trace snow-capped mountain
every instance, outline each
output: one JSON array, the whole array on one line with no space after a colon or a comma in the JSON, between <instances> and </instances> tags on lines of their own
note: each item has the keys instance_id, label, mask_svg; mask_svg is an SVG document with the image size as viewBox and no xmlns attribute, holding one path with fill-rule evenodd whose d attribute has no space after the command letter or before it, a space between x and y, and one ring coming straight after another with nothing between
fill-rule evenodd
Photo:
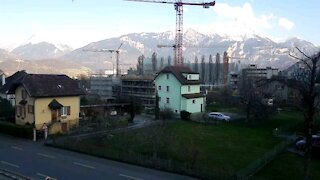
<instances>
[{"instance_id":1,"label":"snow-capped mountain","mask_svg":"<svg viewBox=\"0 0 320 180\"><path fill-rule=\"evenodd\" d=\"M10 63L5 60L11 59L17 59L24 60L25 63L20 63L21 65L29 63L29 60L34 60L47 59L47 61L59 62L59 66L55 68L74 67L95 71L103 69L111 69L116 66L116 53L111 53L107 50L117 50L121 44L120 51L120 67L123 71L131 67L135 67L139 56L151 57L152 53L156 52L159 59L164 56L165 61L170 55L173 60L174 51L172 47L175 42L174 32L167 31L160 33L133 33L103 40L91 43L83 47L73 50L69 46L63 45L56 45L45 42L37 43L29 43L18 47L12 51L0 50L0 67L4 69L11 66L12 72L16 67L13 62ZM290 57L288 53L293 53L300 57L298 52L293 50L298 47L304 52L311 54L320 49L309 42L298 38L291 38L283 42L278 43L273 41L267 37L256 35L245 35L241 37L230 37L226 35L210 34L203 34L189 28L184 34L183 49L184 61L186 64L194 62L196 55L201 62L201 56L205 56L205 62L208 62L209 55L213 55L213 62L215 62L215 56L218 52L221 56L226 50L230 58L230 62L240 62L241 66L245 64L257 64L259 68L269 66L283 70L297 61ZM42 65L40 60L33 68L36 69ZM50 69L52 66L43 65L42 69ZM93 52L98 50L104 50L104 52ZM158 45L164 45L160 49ZM26 65L27 71L29 66Z\"/></svg>"},{"instance_id":2,"label":"snow-capped mountain","mask_svg":"<svg viewBox=\"0 0 320 180\"><path fill-rule=\"evenodd\" d=\"M39 60L57 58L71 51L73 49L66 45L56 45L46 42L42 42L38 43L30 43L19 46L10 52L25 60Z\"/></svg>"},{"instance_id":3,"label":"snow-capped mountain","mask_svg":"<svg viewBox=\"0 0 320 180\"><path fill-rule=\"evenodd\" d=\"M2 62L6 60L12 60L18 57L15 56L17 55L15 55L4 49L0 49L0 62Z\"/></svg>"},{"instance_id":4,"label":"snow-capped mountain","mask_svg":"<svg viewBox=\"0 0 320 180\"><path fill-rule=\"evenodd\" d=\"M236 62L240 61L244 64L256 64L260 67L264 67L269 66L281 69L285 69L296 61L287 55L296 47L300 47L302 51L313 52L316 48L312 43L296 38L291 38L284 42L277 43L266 37L255 35L246 35L236 40L230 37L216 34L209 34L211 35L202 34L189 28L184 35L183 50L185 63L193 63L196 55L199 60L201 56L205 56L205 61L208 62L209 54L214 56L218 53L223 54L224 51L227 51L231 62ZM174 33L169 31L161 33L133 33L114 38L107 39L100 41L91 43L81 48L75 50L63 56L64 59L80 63L94 70L112 67L112 63L115 64L115 56L108 52L89 52L92 51L102 49L117 49L122 42L123 44L120 50L120 64L128 64L135 65L139 56L143 55L146 57L151 57L152 52L156 52L159 58L164 56L165 60L169 56L173 56ZM157 48L157 45L164 45L168 47ZM120 66L125 70L128 66L126 65Z\"/></svg>"}]
</instances>

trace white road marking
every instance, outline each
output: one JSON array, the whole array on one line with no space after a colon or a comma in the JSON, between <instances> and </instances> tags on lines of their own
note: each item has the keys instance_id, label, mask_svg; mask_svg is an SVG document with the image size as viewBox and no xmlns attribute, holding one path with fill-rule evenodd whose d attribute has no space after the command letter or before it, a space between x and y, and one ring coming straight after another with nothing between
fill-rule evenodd
<instances>
[{"instance_id":1,"label":"white road marking","mask_svg":"<svg viewBox=\"0 0 320 180\"><path fill-rule=\"evenodd\" d=\"M81 163L77 162L73 162L73 164L84 167L92 169L95 169L95 167Z\"/></svg>"},{"instance_id":2,"label":"white road marking","mask_svg":"<svg viewBox=\"0 0 320 180\"><path fill-rule=\"evenodd\" d=\"M37 153L37 155L48 158L52 159L56 158L54 156L41 153Z\"/></svg>"},{"instance_id":3,"label":"white road marking","mask_svg":"<svg viewBox=\"0 0 320 180\"><path fill-rule=\"evenodd\" d=\"M23 148L21 148L17 146L11 146L11 148L16 150L23 151Z\"/></svg>"},{"instance_id":4,"label":"white road marking","mask_svg":"<svg viewBox=\"0 0 320 180\"><path fill-rule=\"evenodd\" d=\"M10 163L5 161L1 161L1 163L7 165L17 168L19 168L19 166L15 164Z\"/></svg>"},{"instance_id":5,"label":"white road marking","mask_svg":"<svg viewBox=\"0 0 320 180\"><path fill-rule=\"evenodd\" d=\"M41 173L37 173L37 175L45 178L49 177L50 179L51 180L57 180L57 179L47 175Z\"/></svg>"},{"instance_id":6,"label":"white road marking","mask_svg":"<svg viewBox=\"0 0 320 180\"><path fill-rule=\"evenodd\" d=\"M139 180L143 180L143 179L131 176L123 174L119 174L119 176L125 177L129 179Z\"/></svg>"}]
</instances>

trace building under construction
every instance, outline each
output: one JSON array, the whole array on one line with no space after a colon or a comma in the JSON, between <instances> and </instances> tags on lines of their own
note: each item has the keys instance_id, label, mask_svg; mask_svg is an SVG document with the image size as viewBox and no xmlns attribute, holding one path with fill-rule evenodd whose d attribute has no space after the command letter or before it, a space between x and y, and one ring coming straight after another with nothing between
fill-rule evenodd
<instances>
[{"instance_id":1,"label":"building under construction","mask_svg":"<svg viewBox=\"0 0 320 180\"><path fill-rule=\"evenodd\" d=\"M121 77L121 98L125 98L130 99L128 98L133 97L139 100L144 107L154 107L155 105L155 91L154 80L154 76L140 76L133 75L129 76L125 76Z\"/></svg>"}]
</instances>

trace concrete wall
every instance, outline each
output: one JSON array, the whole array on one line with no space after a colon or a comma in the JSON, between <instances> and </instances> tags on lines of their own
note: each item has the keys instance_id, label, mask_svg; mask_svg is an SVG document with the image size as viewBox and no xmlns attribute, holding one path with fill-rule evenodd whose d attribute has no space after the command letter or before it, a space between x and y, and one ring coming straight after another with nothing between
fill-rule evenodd
<instances>
[{"instance_id":1,"label":"concrete wall","mask_svg":"<svg viewBox=\"0 0 320 180\"><path fill-rule=\"evenodd\" d=\"M164 74L161 74L156 78L155 83L160 100L159 105L160 109L169 108L173 110L174 112L179 113L180 113L181 109L181 85L179 81L177 80L173 74L169 74L169 79L167 79L167 74L163 73ZM166 103L166 98L170 98L170 102L168 103ZM166 91L166 86L169 86L169 92ZM161 90L159 90L159 86L161 86Z\"/></svg>"},{"instance_id":2,"label":"concrete wall","mask_svg":"<svg viewBox=\"0 0 320 180\"><path fill-rule=\"evenodd\" d=\"M37 98L35 101L35 124L37 129L40 129L44 123L51 123L51 110L48 106L49 103L54 99L55 99L61 104L64 106L70 106L70 115L63 117L58 117L58 119L62 122L74 121L73 122L73 124L77 124L79 120L80 102L80 98L79 96L75 96L73 97L57 97L41 98Z\"/></svg>"},{"instance_id":3,"label":"concrete wall","mask_svg":"<svg viewBox=\"0 0 320 180\"><path fill-rule=\"evenodd\" d=\"M21 102L23 100L22 96L22 91L25 91L25 88L21 86L17 88L15 93L16 109L16 117L15 115L16 124L24 125L27 123L33 124L31 123L33 123L35 119L34 118L34 113L29 113L28 110L28 106L33 106L34 108L34 98L30 97L28 93L27 92L27 96L24 100L27 101L27 104L23 105L20 105L19 102ZM24 108L26 117L22 115L18 116L17 113L18 113L17 110L19 109L18 107Z\"/></svg>"},{"instance_id":4,"label":"concrete wall","mask_svg":"<svg viewBox=\"0 0 320 180\"><path fill-rule=\"evenodd\" d=\"M202 111L205 111L204 98L205 97L200 97L202 98L198 98L190 99L182 98L182 110L185 110L191 113L194 113L201 112L201 104L202 106ZM194 101L196 103L193 103L193 99Z\"/></svg>"},{"instance_id":5,"label":"concrete wall","mask_svg":"<svg viewBox=\"0 0 320 180\"><path fill-rule=\"evenodd\" d=\"M200 93L200 85L183 85L181 88L181 94L189 94L196 93ZM190 86L190 93L188 90L188 86Z\"/></svg>"}]
</instances>

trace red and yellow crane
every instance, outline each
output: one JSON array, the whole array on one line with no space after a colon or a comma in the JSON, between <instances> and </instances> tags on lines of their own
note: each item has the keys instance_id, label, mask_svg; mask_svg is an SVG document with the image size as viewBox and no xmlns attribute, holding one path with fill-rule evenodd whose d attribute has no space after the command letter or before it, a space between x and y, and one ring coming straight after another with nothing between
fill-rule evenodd
<instances>
[{"instance_id":1,"label":"red and yellow crane","mask_svg":"<svg viewBox=\"0 0 320 180\"><path fill-rule=\"evenodd\" d=\"M146 2L151 3L155 3L172 4L174 5L176 12L176 24L175 41L175 45L173 46L175 55L174 58L174 62L176 66L182 66L183 64L182 46L183 40L183 5L190 5L199 6L203 6L203 8L208 8L215 5L215 1L202 3L184 2L181 0L172 1L156 0L124 0L127 1Z\"/></svg>"}]
</instances>

